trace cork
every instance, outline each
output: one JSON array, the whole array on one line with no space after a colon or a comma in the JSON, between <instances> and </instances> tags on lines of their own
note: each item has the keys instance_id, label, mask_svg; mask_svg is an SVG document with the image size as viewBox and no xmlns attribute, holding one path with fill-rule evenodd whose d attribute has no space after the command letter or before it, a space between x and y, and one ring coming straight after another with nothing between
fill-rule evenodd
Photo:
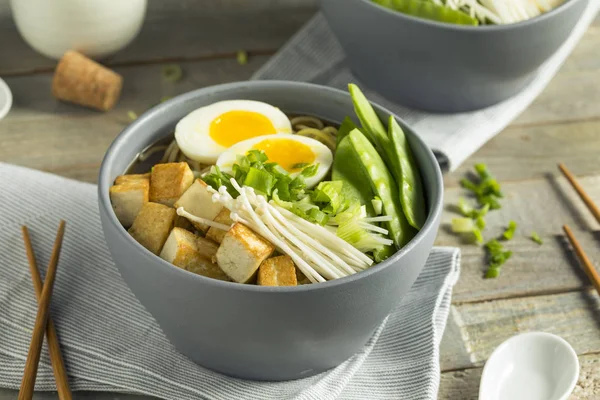
<instances>
[{"instance_id":1,"label":"cork","mask_svg":"<svg viewBox=\"0 0 600 400\"><path fill-rule=\"evenodd\" d=\"M61 100L70 102L104 111L110 110L118 101L122 87L123 79L120 75L75 51L67 51L60 60L56 68L52 84L52 92L55 97Z\"/></svg>"}]
</instances>

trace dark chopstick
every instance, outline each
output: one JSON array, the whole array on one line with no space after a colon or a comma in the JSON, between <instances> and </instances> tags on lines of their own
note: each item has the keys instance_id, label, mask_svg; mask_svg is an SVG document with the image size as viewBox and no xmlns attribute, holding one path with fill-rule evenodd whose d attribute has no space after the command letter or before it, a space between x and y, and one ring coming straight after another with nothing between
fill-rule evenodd
<instances>
[{"instance_id":1,"label":"dark chopstick","mask_svg":"<svg viewBox=\"0 0 600 400\"><path fill-rule=\"evenodd\" d=\"M577 240L574 236L572 231L567 225L563 225L563 229L567 236L574 250L581 262L586 273L599 294L600 294L600 276L594 267L592 263Z\"/></svg>"},{"instance_id":2,"label":"dark chopstick","mask_svg":"<svg viewBox=\"0 0 600 400\"><path fill-rule=\"evenodd\" d=\"M46 332L49 353L57 387L58 396L60 400L72 400L72 395L68 382L68 379L63 359L61 353L58 337L51 317L48 317ZM40 301L43 288L43 284L40 275L27 227L22 227L23 238L30 268L31 276L37 300Z\"/></svg>"},{"instance_id":3,"label":"dark chopstick","mask_svg":"<svg viewBox=\"0 0 600 400\"><path fill-rule=\"evenodd\" d=\"M49 306L51 299L57 269L58 261L65 229L65 221L61 221L58 230L47 272L45 281L39 301L37 314L34 327L23 377L18 398L20 400L28 400L32 399L44 335L46 329L49 312Z\"/></svg>"},{"instance_id":4,"label":"dark chopstick","mask_svg":"<svg viewBox=\"0 0 600 400\"><path fill-rule=\"evenodd\" d=\"M573 174L571 173L563 163L558 164L558 166L561 171L565 176L570 183L577 192L588 208L592 213L598 222L600 223L600 210L589 196L584 190Z\"/></svg>"}]
</instances>

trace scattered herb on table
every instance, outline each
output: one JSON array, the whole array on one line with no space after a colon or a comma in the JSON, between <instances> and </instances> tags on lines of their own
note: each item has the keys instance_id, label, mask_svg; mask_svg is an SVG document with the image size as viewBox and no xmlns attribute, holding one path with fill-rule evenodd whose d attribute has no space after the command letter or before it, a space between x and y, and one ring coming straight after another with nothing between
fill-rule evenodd
<instances>
[{"instance_id":1,"label":"scattered herb on table","mask_svg":"<svg viewBox=\"0 0 600 400\"><path fill-rule=\"evenodd\" d=\"M537 232L532 232L531 235L531 240L535 242L540 245L542 245L543 244L543 240L541 238L538 234Z\"/></svg>"},{"instance_id":2,"label":"scattered herb on table","mask_svg":"<svg viewBox=\"0 0 600 400\"><path fill-rule=\"evenodd\" d=\"M241 50L239 51L238 51L236 56L238 64L241 65L246 65L248 61L248 53L245 51Z\"/></svg>"},{"instance_id":3,"label":"scattered herb on table","mask_svg":"<svg viewBox=\"0 0 600 400\"><path fill-rule=\"evenodd\" d=\"M506 250L502 244L497 240L493 239L486 243L485 247L488 251L488 269L485 277L489 279L498 277L500 273L501 266L512 256L512 251Z\"/></svg>"},{"instance_id":4,"label":"scattered herb on table","mask_svg":"<svg viewBox=\"0 0 600 400\"><path fill-rule=\"evenodd\" d=\"M497 181L489 171L486 165L481 163L475 165L475 170L479 178L477 182L475 182L467 178L461 179L461 185L466 189L473 192L481 206L487 206L492 210L501 208L499 201L499 199L503 197L503 194Z\"/></svg>"},{"instance_id":5,"label":"scattered herb on table","mask_svg":"<svg viewBox=\"0 0 600 400\"><path fill-rule=\"evenodd\" d=\"M170 65L165 65L162 70L162 74L163 78L169 82L173 83L177 82L181 80L183 76L183 72L181 67L179 65L175 64L168 64Z\"/></svg>"},{"instance_id":6,"label":"scattered herb on table","mask_svg":"<svg viewBox=\"0 0 600 400\"><path fill-rule=\"evenodd\" d=\"M508 225L507 229L504 232L502 236L505 240L511 240L513 237L517 227L517 223L516 222L511 220Z\"/></svg>"},{"instance_id":7,"label":"scattered herb on table","mask_svg":"<svg viewBox=\"0 0 600 400\"><path fill-rule=\"evenodd\" d=\"M138 117L137 113L131 110L130 109L127 113L128 118L132 121L136 120Z\"/></svg>"}]
</instances>

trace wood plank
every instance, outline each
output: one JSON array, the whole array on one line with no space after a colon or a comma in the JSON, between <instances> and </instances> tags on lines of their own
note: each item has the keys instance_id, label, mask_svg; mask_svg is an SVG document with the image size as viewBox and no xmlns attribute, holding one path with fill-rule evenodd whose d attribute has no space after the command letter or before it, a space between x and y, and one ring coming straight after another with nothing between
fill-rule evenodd
<instances>
[{"instance_id":1,"label":"wood plank","mask_svg":"<svg viewBox=\"0 0 600 400\"><path fill-rule=\"evenodd\" d=\"M482 372L482 368L475 368L461 371L455 371L442 373L438 397L439 400L453 400L457 399L466 400L478 400L479 386ZM569 400L590 400L600 398L600 354L591 354L579 356L580 368L580 376L577 384Z\"/></svg>"},{"instance_id":2,"label":"wood plank","mask_svg":"<svg viewBox=\"0 0 600 400\"><path fill-rule=\"evenodd\" d=\"M126 114L129 109L141 114L164 96L172 96L195 89L219 83L248 79L267 57L252 57L247 65L241 66L233 59L181 63L185 74L181 81L174 84L161 80L161 65L122 67L116 69L125 77L125 88L120 102L114 110L103 114L74 105L59 102L52 97L49 90L51 74L41 74L33 76L8 78L7 82L13 90L15 101L14 107L0 126L0 160L6 162L51 172L64 176L88 182L95 182L103 154L114 138L130 121Z\"/></svg>"},{"instance_id":3,"label":"wood plank","mask_svg":"<svg viewBox=\"0 0 600 400\"><path fill-rule=\"evenodd\" d=\"M489 212L486 218L488 226L484 231L485 238L490 239L500 235L511 219L519 223L516 235L510 242L506 242L506 248L513 251L513 256L504 267L500 276L495 279L484 279L485 267L485 250L480 246L465 244L463 237L453 234L449 228L452 218L458 217L453 208L458 202L458 198L467 194L464 190L456 188L447 189L445 193L445 209L436 245L460 246L462 251L461 266L461 277L453 292L453 302L470 302L517 296L542 294L578 290L589 287L589 282L564 238L561 227L566 223L570 225L593 261L600 265L600 235L592 232L600 227L583 203L564 178L557 174L546 179L504 184L503 189L507 196L502 202L503 207L499 210ZM592 198L600 202L600 176L581 178L581 183ZM541 246L529 239L532 231L536 231L545 241Z\"/></svg>"},{"instance_id":4,"label":"wood plank","mask_svg":"<svg viewBox=\"0 0 600 400\"><path fill-rule=\"evenodd\" d=\"M515 334L532 331L541 331L555 334L567 340L579 355L594 353L600 353L600 336L597 332L600 328L600 296L592 289L587 291L544 296L526 297L469 304L455 305L452 309L456 321L461 331L463 341L470 355L471 362L477 366L482 366L496 347Z\"/></svg>"},{"instance_id":5,"label":"wood plank","mask_svg":"<svg viewBox=\"0 0 600 400\"><path fill-rule=\"evenodd\" d=\"M600 154L600 141L597 136L600 131L600 118L594 120L562 123L558 124L538 126L526 126L510 127L490 141L454 172L445 177L446 188L458 186L458 182L472 169L475 163L485 162L502 185L508 181L518 181L545 178L548 173L555 173L557 162L564 162L575 175L592 175L600 173L600 167L598 163L598 154Z\"/></svg>"},{"instance_id":6,"label":"wood plank","mask_svg":"<svg viewBox=\"0 0 600 400\"><path fill-rule=\"evenodd\" d=\"M241 49L257 52L272 52L278 48L316 12L316 0L207 0L200 2L193 0L168 1L150 0L145 22L139 36L129 46L105 61L112 65L153 62L168 60L195 60L203 58L229 56ZM12 19L8 0L0 0L0 35L3 53L12 56L0 58L0 75L32 72L38 70L46 70L54 68L56 62L38 54L27 45L20 36Z\"/></svg>"}]
</instances>

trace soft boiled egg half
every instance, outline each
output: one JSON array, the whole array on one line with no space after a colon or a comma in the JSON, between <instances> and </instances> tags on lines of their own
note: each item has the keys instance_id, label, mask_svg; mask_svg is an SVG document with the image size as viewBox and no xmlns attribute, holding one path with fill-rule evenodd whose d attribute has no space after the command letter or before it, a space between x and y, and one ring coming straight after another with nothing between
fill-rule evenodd
<instances>
[{"instance_id":1,"label":"soft boiled egg half","mask_svg":"<svg viewBox=\"0 0 600 400\"><path fill-rule=\"evenodd\" d=\"M307 137L290 134L278 134L261 136L245 140L234 145L219 157L216 164L221 170L230 172L239 155L245 155L251 150L259 150L264 152L268 158L268 162L274 162L293 176L297 174L306 166L317 164L318 168L315 176L305 178L305 182L309 188L316 186L319 182L324 180L332 165L333 155L329 148L317 140Z\"/></svg>"},{"instance_id":2,"label":"soft boiled egg half","mask_svg":"<svg viewBox=\"0 0 600 400\"><path fill-rule=\"evenodd\" d=\"M234 145L245 140L260 136L292 133L291 123L286 115L279 109L266 103L249 100L229 100L215 103L198 109L192 112L179 121L175 129L175 137L180 150L189 158L204 164L214 164L219 156Z\"/></svg>"}]
</instances>

